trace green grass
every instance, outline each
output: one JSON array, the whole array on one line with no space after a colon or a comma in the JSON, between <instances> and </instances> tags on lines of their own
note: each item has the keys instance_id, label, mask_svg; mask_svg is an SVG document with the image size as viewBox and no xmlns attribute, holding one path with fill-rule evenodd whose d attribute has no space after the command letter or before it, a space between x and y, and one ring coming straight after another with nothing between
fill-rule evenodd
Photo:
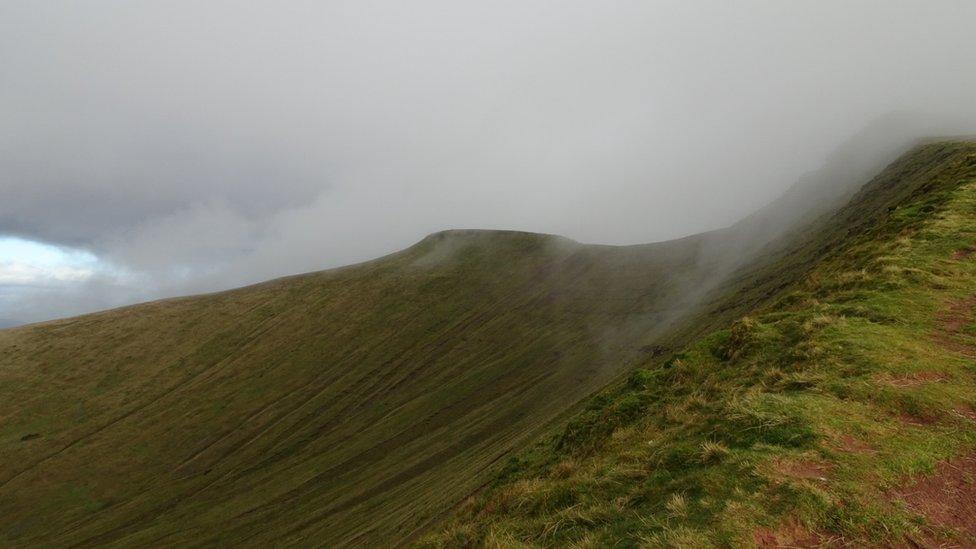
<instances>
[{"instance_id":1,"label":"green grass","mask_svg":"<svg viewBox=\"0 0 976 549\"><path fill-rule=\"evenodd\" d=\"M401 253L357 266L285 279L230 292L160 302L0 332L0 546L190 543L314 543L331 546L408 539L485 482L504 455L522 446L578 402L613 379L640 353L636 325L670 306L666 274L685 264L694 250L584 246L555 237L511 232L459 231L435 235Z\"/></svg>"},{"instance_id":2,"label":"green grass","mask_svg":"<svg viewBox=\"0 0 976 549\"><path fill-rule=\"evenodd\" d=\"M905 197L878 223L862 226L772 302L661 360L652 360L597 396L559 432L511 460L489 488L468 499L451 520L420 543L432 546L556 546L561 547L750 546L761 528L784 535L795 531L794 542L840 540L856 545L885 545L932 534L951 535L913 514L891 494L911 476L931 472L937 463L976 449L976 425L955 411L976 405L976 368L967 353L976 354L976 337L964 329L945 334L945 311L976 294L976 257L958 257L954 253L976 243L976 147L958 145L932 169L922 170L926 183L907 187ZM971 325L976 304L959 309Z\"/></svg>"},{"instance_id":3,"label":"green grass","mask_svg":"<svg viewBox=\"0 0 976 549\"><path fill-rule=\"evenodd\" d=\"M949 259L953 251L970 244L967 187L961 187L973 149L962 143L920 148L889 168L843 209L770 242L758 257L711 256L751 230L753 219L731 229L672 242L631 247L585 246L556 237L510 232L456 231L434 235L400 253L358 266L294 277L223 293L153 303L0 332L0 546L290 545L381 545L410 542L454 513L444 530L425 540L432 544L561 545L730 543L744 538L755 524L775 524L784 516L859 539L880 539L915 527L911 517L875 507L857 475L869 473L889 484L974 442L943 411L973 397L966 360L925 338L943 301L968 295L969 262ZM776 482L769 465L778 458L829 464L831 483ZM829 440L848 432L877 448L877 454L846 456L831 450ZM902 387L903 373L941 371L947 379ZM920 427L899 423L899 413L935 420Z\"/></svg>"}]
</instances>

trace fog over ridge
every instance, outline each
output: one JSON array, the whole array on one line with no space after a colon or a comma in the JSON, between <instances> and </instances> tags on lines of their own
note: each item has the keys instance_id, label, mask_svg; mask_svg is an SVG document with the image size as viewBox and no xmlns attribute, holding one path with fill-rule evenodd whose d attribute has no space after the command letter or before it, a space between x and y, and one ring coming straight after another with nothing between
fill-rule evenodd
<instances>
[{"instance_id":1,"label":"fog over ridge","mask_svg":"<svg viewBox=\"0 0 976 549\"><path fill-rule=\"evenodd\" d=\"M976 72L970 68L976 41L968 26L976 10L972 2L752 2L497 2L485 5L438 1L401 4L382 2L205 3L84 1L61 5L13 1L0 8L0 234L90 252L103 266L84 281L39 287L0 286L0 318L11 324L73 314L153 298L228 288L268 278L352 263L405 247L434 231L461 226L557 233L582 242L629 244L664 240L728 226L774 200L805 174L832 165L839 185L855 185L918 138L976 133ZM827 159L854 135L868 131L848 159Z\"/></svg>"}]
</instances>

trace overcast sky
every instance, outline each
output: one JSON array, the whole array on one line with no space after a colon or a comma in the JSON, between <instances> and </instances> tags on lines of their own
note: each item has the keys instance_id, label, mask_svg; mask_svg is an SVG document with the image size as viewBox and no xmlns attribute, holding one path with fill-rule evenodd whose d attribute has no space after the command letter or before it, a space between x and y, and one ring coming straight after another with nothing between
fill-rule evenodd
<instances>
[{"instance_id":1,"label":"overcast sky","mask_svg":"<svg viewBox=\"0 0 976 549\"><path fill-rule=\"evenodd\" d=\"M832 151L878 118L900 110L922 115L936 132L964 130L976 114L976 3L970 0L702 1L422 1L71 1L3 0L0 4L0 324L34 321L159 297L226 288L277 276L346 264L402 248L436 230L463 227L517 229L561 234L586 242L627 244L667 239L728 225L776 197L805 173L819 168Z\"/></svg>"}]
</instances>

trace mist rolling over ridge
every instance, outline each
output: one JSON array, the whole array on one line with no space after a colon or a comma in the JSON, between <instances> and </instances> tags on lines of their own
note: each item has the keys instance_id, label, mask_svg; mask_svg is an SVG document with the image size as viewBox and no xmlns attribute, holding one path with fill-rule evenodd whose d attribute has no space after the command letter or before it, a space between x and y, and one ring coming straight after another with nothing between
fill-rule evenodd
<instances>
[{"instance_id":1,"label":"mist rolling over ridge","mask_svg":"<svg viewBox=\"0 0 976 549\"><path fill-rule=\"evenodd\" d=\"M692 382L691 400L701 406L701 391L717 391L719 412L730 421L767 421L760 408L735 400L742 390L729 388L738 413L726 414L722 380L781 384L794 399L811 398L795 387L818 389L816 383L777 370L814 357L827 349L794 340L827 321L820 299L805 296L806 286L848 262L851 251L902 246L915 224L974 218L954 213L976 179L976 154L973 143L945 142L915 147L869 181L843 205L767 241L748 245L750 224L667 242L629 246L590 245L555 236L513 231L461 230L438 232L397 253L349 267L284 278L226 292L156 302L0 331L0 447L0 536L14 546L94 544L285 544L339 546L409 543L452 527L448 520L474 520L464 539L475 539L485 515L518 521L539 516L507 505L466 518L457 504L491 486L508 491L505 474L533 475L536 456L544 466L565 458L580 463L618 437L617 429L645 417L642 410L683 398ZM887 288L918 289L921 269L894 265L842 269L832 287L863 293L878 272ZM786 451L780 430L750 427L726 435L746 453ZM764 342L762 331L785 329L788 353L736 362ZM882 326L906 329L842 295L839 323L879 318ZM680 436L714 436L715 419L701 424L685 421L674 426ZM960 230L949 226L936 241L940 257L959 249ZM784 314L811 315L817 323L775 325ZM679 411L648 414L649 421L670 421ZM687 368L701 356L713 361L698 373ZM768 327L749 317L772 309ZM654 390L653 396L618 395L621 390ZM942 400L971 387L949 384ZM731 483L749 481L752 476L720 474ZM571 482L564 489L588 490L586 481ZM680 479L683 469L669 466L661 471ZM803 450L813 439L805 434L797 442ZM961 428L945 444L969 435ZM737 250L735 260L714 250ZM622 510L607 519L628 521ZM645 440L631 449L654 448ZM951 215L932 216L938 206ZM670 383L651 383L666 374Z\"/></svg>"},{"instance_id":2,"label":"mist rolling over ridge","mask_svg":"<svg viewBox=\"0 0 976 549\"><path fill-rule=\"evenodd\" d=\"M506 0L481 4L443 0L148 1L84 0L62 2L0 1L0 547L240 547L597 548L976 547L976 32L976 4L969 0L619 0Z\"/></svg>"},{"instance_id":3,"label":"mist rolling over ridge","mask_svg":"<svg viewBox=\"0 0 976 549\"><path fill-rule=\"evenodd\" d=\"M209 291L370 259L406 247L437 230L471 227L560 234L584 243L631 244L666 240L729 226L774 200L802 176L826 164L836 171L822 185L859 185L918 138L971 133L973 76L965 71L974 40L965 24L974 8L966 2L946 2L938 11L907 2L849 5L838 2L798 2L788 9L756 2L641 3L595 6L586 3L508 2L478 9L435 1L407 7L299 2L286 11L271 3L236 9L227 4L153 4L137 10L103 0L49 8L15 1L3 6L0 81L0 191L0 234L91 253L99 259L87 280L4 293L0 315L25 323L161 297ZM857 145L870 154L828 159L841 142L900 111Z\"/></svg>"}]
</instances>

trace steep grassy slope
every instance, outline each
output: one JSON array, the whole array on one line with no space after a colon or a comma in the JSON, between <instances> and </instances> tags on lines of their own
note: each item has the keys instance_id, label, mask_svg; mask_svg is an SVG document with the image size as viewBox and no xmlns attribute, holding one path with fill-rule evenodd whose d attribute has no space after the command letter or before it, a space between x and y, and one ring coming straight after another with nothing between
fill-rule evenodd
<instances>
[{"instance_id":1,"label":"steep grassy slope","mask_svg":"<svg viewBox=\"0 0 976 549\"><path fill-rule=\"evenodd\" d=\"M709 333L669 357L647 359L645 365L594 398L560 432L512 460L492 486L467 501L443 530L424 539L428 545L661 546L785 546L915 544L976 545L976 366L976 193L976 145L943 144L924 147L893 166L832 219L844 239L796 283L784 287L773 301L720 330ZM882 220L863 219L863 204L889 200Z\"/></svg>"},{"instance_id":2,"label":"steep grassy slope","mask_svg":"<svg viewBox=\"0 0 976 549\"><path fill-rule=\"evenodd\" d=\"M771 242L755 239L757 218L728 230L666 243L630 247L586 246L556 237L508 232L458 231L436 234L404 252L357 266L285 279L221 294L165 301L0 332L0 544L18 546L281 543L335 545L390 543L412 539L458 501L484 484L512 451L524 447L573 411L577 403L636 365L665 358L696 337L760 307L803 279L821 258L889 216L888 212L969 153L963 146L932 146L915 151L891 167L839 214L824 216ZM646 391L677 390L665 375ZM573 424L583 447L592 434L578 421ZM614 426L614 422L593 421L595 432Z\"/></svg>"},{"instance_id":3,"label":"steep grassy slope","mask_svg":"<svg viewBox=\"0 0 976 549\"><path fill-rule=\"evenodd\" d=\"M635 329L667 308L671 273L692 272L697 252L692 241L626 249L582 246L560 238L528 234L461 231L435 235L403 253L350 268L286 279L222 294L173 300L0 332L0 539L5 544L176 543L306 541L328 544L404 539L479 485L494 462L572 405L616 376L627 364Z\"/></svg>"}]
</instances>

